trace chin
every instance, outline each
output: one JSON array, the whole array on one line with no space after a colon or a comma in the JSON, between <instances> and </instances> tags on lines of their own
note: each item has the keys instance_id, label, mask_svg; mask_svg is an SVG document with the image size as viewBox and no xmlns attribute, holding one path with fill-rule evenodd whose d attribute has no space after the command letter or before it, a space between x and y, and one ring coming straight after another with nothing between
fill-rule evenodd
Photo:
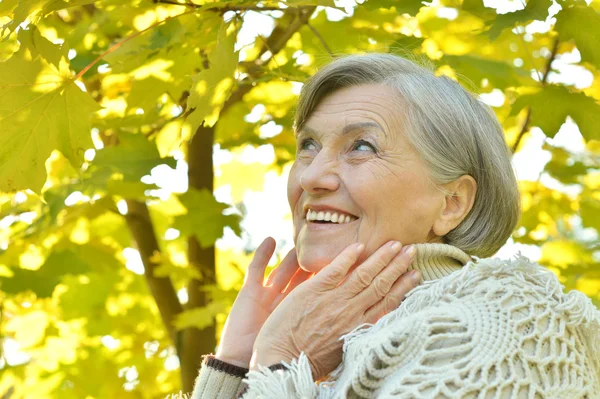
<instances>
[{"instance_id":1,"label":"chin","mask_svg":"<svg viewBox=\"0 0 600 399\"><path fill-rule=\"evenodd\" d=\"M304 250L300 249L298 255L298 263L302 269L308 272L315 273L319 272L326 266L332 262L336 255L331 253L319 253L319 251L312 251L308 248L304 248Z\"/></svg>"}]
</instances>

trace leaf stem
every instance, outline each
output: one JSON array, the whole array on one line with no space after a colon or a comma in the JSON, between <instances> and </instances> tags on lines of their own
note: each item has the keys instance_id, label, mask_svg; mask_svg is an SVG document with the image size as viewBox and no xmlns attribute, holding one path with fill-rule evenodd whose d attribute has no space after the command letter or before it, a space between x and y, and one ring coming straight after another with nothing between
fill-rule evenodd
<instances>
[{"instance_id":1,"label":"leaf stem","mask_svg":"<svg viewBox=\"0 0 600 399\"><path fill-rule=\"evenodd\" d=\"M325 49L333 59L335 56L330 48L327 44L323 37L318 31L318 30L309 23L309 21L306 21L306 24L309 28L319 40L321 42Z\"/></svg>"},{"instance_id":2,"label":"leaf stem","mask_svg":"<svg viewBox=\"0 0 600 399\"><path fill-rule=\"evenodd\" d=\"M129 36L117 43L112 46L95 59L80 71L72 80L76 80L80 78L91 68L95 65L106 56L119 48L129 41L154 28L170 20L192 13L196 11L195 9L176 15L168 17L163 20L157 22L144 29L133 34Z\"/></svg>"},{"instance_id":3,"label":"leaf stem","mask_svg":"<svg viewBox=\"0 0 600 399\"><path fill-rule=\"evenodd\" d=\"M558 51L559 43L558 37L554 42L551 54L546 63L546 67L543 75L540 82L542 87L546 87L548 77L551 70L551 64L555 59ZM516 152L521 141L525 134L529 129L529 125L531 118L531 114L532 112L531 107L528 107L524 122L519 133L516 140L511 149L513 154Z\"/></svg>"}]
</instances>

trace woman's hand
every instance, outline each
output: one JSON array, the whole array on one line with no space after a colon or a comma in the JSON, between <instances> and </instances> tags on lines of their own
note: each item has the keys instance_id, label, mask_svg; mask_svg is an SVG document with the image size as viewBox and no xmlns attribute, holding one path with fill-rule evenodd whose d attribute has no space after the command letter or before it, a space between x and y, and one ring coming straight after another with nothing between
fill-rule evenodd
<instances>
[{"instance_id":1,"label":"woman's hand","mask_svg":"<svg viewBox=\"0 0 600 399\"><path fill-rule=\"evenodd\" d=\"M385 314L398 307L408 292L417 285L420 278L418 272L405 273L414 256L415 251L414 246L401 251L401 244L397 242L390 242L384 245L348 275L349 271L357 260L364 247L362 244L353 244L348 247L313 278L300 286L282 302L267 320L255 342L252 370L257 368L257 364L267 366L284 361L289 362L303 351L309 360L315 380L325 376L334 369L342 360L342 342L338 339L362 323L374 323Z\"/></svg>"},{"instance_id":2,"label":"woman's hand","mask_svg":"<svg viewBox=\"0 0 600 399\"><path fill-rule=\"evenodd\" d=\"M263 285L265 269L275 249L275 241L269 237L263 241L256 251L252 262L247 271L243 285L234 303L223 330L216 358L241 367L248 367L251 359L254 342L262 326L272 312L289 293L299 284L313 275L299 268L295 250L290 251L279 266L271 273Z\"/></svg>"}]
</instances>

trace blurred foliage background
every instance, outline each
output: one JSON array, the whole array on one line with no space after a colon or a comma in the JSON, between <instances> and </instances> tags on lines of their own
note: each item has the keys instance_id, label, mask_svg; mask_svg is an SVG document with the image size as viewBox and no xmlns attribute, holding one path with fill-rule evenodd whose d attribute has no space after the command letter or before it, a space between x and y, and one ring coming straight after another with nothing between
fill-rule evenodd
<instances>
[{"instance_id":1,"label":"blurred foliage background","mask_svg":"<svg viewBox=\"0 0 600 399\"><path fill-rule=\"evenodd\" d=\"M566 0L493 1L471 0L370 0L358 5L353 0L225 1L179 0L0 0L0 352L0 398L160 398L181 388L190 392L202 354L211 353L256 244L268 234L276 237L280 254L291 247L291 221L285 197L285 177L296 152L291 123L301 82L337 55L369 51L390 52L428 60L437 72L457 79L492 106L502 124L512 150L522 192L523 216L508 245L497 255L509 257L519 250L553 270L567 289L579 289L600 305L600 267L600 1Z\"/></svg>"}]
</instances>

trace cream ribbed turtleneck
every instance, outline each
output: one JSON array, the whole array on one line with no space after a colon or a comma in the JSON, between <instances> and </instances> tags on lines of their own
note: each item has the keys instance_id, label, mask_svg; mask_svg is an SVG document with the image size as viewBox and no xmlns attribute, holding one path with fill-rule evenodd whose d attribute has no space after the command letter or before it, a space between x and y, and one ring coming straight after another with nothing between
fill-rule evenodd
<instances>
[{"instance_id":1,"label":"cream ribbed turtleneck","mask_svg":"<svg viewBox=\"0 0 600 399\"><path fill-rule=\"evenodd\" d=\"M461 269L466 264L472 260L470 256L458 248L447 244L435 243L425 243L421 244L414 244L417 250L415 258L407 270L420 270L422 277L422 281L426 281L439 279L449 275L454 272Z\"/></svg>"}]
</instances>

